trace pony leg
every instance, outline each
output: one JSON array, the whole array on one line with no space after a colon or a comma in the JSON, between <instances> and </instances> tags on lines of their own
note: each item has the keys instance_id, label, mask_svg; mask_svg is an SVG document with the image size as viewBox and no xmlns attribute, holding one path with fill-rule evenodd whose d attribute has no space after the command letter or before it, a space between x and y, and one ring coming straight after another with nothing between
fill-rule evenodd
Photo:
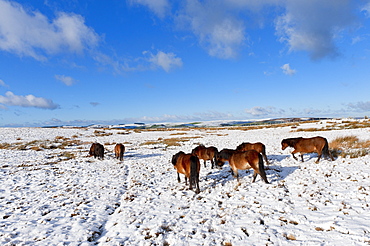
<instances>
[{"instance_id":1,"label":"pony leg","mask_svg":"<svg viewBox=\"0 0 370 246\"><path fill-rule=\"evenodd\" d=\"M180 182L180 177L179 173L177 173L178 179L179 184L181 181Z\"/></svg>"},{"instance_id":2,"label":"pony leg","mask_svg":"<svg viewBox=\"0 0 370 246\"><path fill-rule=\"evenodd\" d=\"M206 169L206 160L204 160L204 166Z\"/></svg>"},{"instance_id":3,"label":"pony leg","mask_svg":"<svg viewBox=\"0 0 370 246\"><path fill-rule=\"evenodd\" d=\"M293 152L292 151L292 155L295 160L298 160L296 156L295 156Z\"/></svg>"},{"instance_id":4,"label":"pony leg","mask_svg":"<svg viewBox=\"0 0 370 246\"><path fill-rule=\"evenodd\" d=\"M257 172L255 170L254 172L252 182L253 184L255 181L257 176Z\"/></svg>"},{"instance_id":5,"label":"pony leg","mask_svg":"<svg viewBox=\"0 0 370 246\"><path fill-rule=\"evenodd\" d=\"M232 170L233 174L233 176L235 179L236 177L239 182L239 179L238 170L236 169L237 170Z\"/></svg>"},{"instance_id":6,"label":"pony leg","mask_svg":"<svg viewBox=\"0 0 370 246\"><path fill-rule=\"evenodd\" d=\"M301 158L301 161L304 162L303 155L304 154L300 154Z\"/></svg>"},{"instance_id":7,"label":"pony leg","mask_svg":"<svg viewBox=\"0 0 370 246\"><path fill-rule=\"evenodd\" d=\"M329 151L331 150L328 150L329 156L330 157L333 162L334 160L334 159L331 152Z\"/></svg>"},{"instance_id":8,"label":"pony leg","mask_svg":"<svg viewBox=\"0 0 370 246\"><path fill-rule=\"evenodd\" d=\"M316 164L319 163L320 159L321 159L322 153L318 153L318 158L315 162Z\"/></svg>"}]
</instances>

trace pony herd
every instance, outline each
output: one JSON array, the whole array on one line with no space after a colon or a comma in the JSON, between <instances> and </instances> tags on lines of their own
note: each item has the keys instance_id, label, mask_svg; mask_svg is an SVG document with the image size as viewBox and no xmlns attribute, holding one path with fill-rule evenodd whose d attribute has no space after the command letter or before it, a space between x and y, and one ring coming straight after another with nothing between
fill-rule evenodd
<instances>
[{"instance_id":1,"label":"pony herd","mask_svg":"<svg viewBox=\"0 0 370 246\"><path fill-rule=\"evenodd\" d=\"M206 167L206 161L211 161L211 168L217 167L221 168L225 162L229 163L233 176L238 179L238 170L254 169L252 182L255 182L258 174L265 183L269 183L265 171L264 160L268 166L269 162L266 153L266 147L262 142L252 143L245 142L241 144L235 149L223 149L220 151L214 146L207 147L200 145L194 148L191 153L187 154L181 151L174 155L171 161L174 167L177 171L177 178L180 183L180 173L185 175L185 185L189 181L189 187L192 191L193 185L196 189L196 193L200 193L199 184L200 160L204 160L204 167ZM302 163L303 161L303 154L316 152L319 156L315 163L319 162L323 154L328 155L333 161L334 159L330 152L327 139L323 137L317 136L318 137L306 138L299 137L297 138L288 138L281 141L282 151L289 147L295 148L291 153L294 159L298 160L294 154L300 153ZM104 159L104 146L99 143L93 143L90 148L89 152L89 156L94 156L94 158ZM123 161L125 146L119 143L114 146L115 157L121 161Z\"/></svg>"},{"instance_id":2,"label":"pony herd","mask_svg":"<svg viewBox=\"0 0 370 246\"><path fill-rule=\"evenodd\" d=\"M89 152L89 156L94 156L94 158L104 159L104 147L102 144L98 143L93 143L90 148ZM117 143L119 144L116 144L114 149L115 157L121 161L123 161L123 158L125 150L125 146L123 144Z\"/></svg>"},{"instance_id":3,"label":"pony herd","mask_svg":"<svg viewBox=\"0 0 370 246\"><path fill-rule=\"evenodd\" d=\"M215 166L221 168L225 162L228 162L232 171L233 176L238 179L238 170L254 169L252 181L254 183L258 174L265 183L269 183L266 176L263 158L268 166L269 164L266 154L266 149L263 143L257 142L259 143L242 143L235 149L223 149L220 151L215 147L205 147L204 145L200 145L193 149L191 153L187 154L181 151L174 155L173 156L171 161L175 169L177 170L178 182L180 182L180 173L185 175L185 182L186 186L189 178L189 189L196 187L196 193L200 193L199 184L200 160L204 160L204 167L206 167L206 161L210 160L212 165L211 168ZM295 148L291 153L294 159L298 160L294 154L299 152L303 163L303 154L316 152L318 154L318 158L315 163L318 163L323 154L328 155L333 162L334 159L329 150L328 142L326 138L318 136L319 137L307 138L301 138L303 137L283 139L281 143L282 151L289 147Z\"/></svg>"}]
</instances>

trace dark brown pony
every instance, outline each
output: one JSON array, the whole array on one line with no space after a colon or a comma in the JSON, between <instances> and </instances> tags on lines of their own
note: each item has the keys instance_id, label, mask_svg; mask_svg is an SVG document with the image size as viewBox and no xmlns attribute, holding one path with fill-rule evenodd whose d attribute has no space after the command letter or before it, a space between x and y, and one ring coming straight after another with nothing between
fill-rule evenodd
<instances>
[{"instance_id":1,"label":"dark brown pony","mask_svg":"<svg viewBox=\"0 0 370 246\"><path fill-rule=\"evenodd\" d=\"M230 160L232 154L236 152L236 150L230 149L222 149L221 151L216 154L216 160L215 162L217 167L219 168L223 166L225 162Z\"/></svg>"},{"instance_id":2,"label":"dark brown pony","mask_svg":"<svg viewBox=\"0 0 370 246\"><path fill-rule=\"evenodd\" d=\"M94 156L94 158L104 159L104 146L102 144L98 143L93 143L90 148L89 152L89 156Z\"/></svg>"},{"instance_id":3,"label":"dark brown pony","mask_svg":"<svg viewBox=\"0 0 370 246\"><path fill-rule=\"evenodd\" d=\"M255 150L260 153L263 157L267 165L269 165L269 164L266 153L266 149L264 144L260 142L254 143L245 142L241 144L235 149L239 151Z\"/></svg>"},{"instance_id":4,"label":"dark brown pony","mask_svg":"<svg viewBox=\"0 0 370 246\"><path fill-rule=\"evenodd\" d=\"M199 181L200 163L199 159L197 156L190 154L185 154L185 153L181 151L172 156L172 165L173 163L175 169L177 170L178 182L180 182L180 173L185 175L185 182L187 186L187 180L189 177L189 187L191 191L193 186L193 184L196 188L196 191L197 195L200 191L199 186Z\"/></svg>"},{"instance_id":5,"label":"dark brown pony","mask_svg":"<svg viewBox=\"0 0 370 246\"><path fill-rule=\"evenodd\" d=\"M265 183L269 183L266 176L262 155L255 150L239 151L227 149L222 149L217 156L217 165L220 166L226 161L228 161L231 168L233 172L233 176L238 179L238 170L244 170L252 168L254 171L252 182L255 182L258 173Z\"/></svg>"},{"instance_id":6,"label":"dark brown pony","mask_svg":"<svg viewBox=\"0 0 370 246\"><path fill-rule=\"evenodd\" d=\"M208 147L206 147L203 145L199 145L193 149L191 153L196 156L200 159L204 160L204 167L206 167L206 161L210 159L212 166L211 165L212 170L214 168L216 155L218 152L217 148L212 146Z\"/></svg>"},{"instance_id":7,"label":"dark brown pony","mask_svg":"<svg viewBox=\"0 0 370 246\"><path fill-rule=\"evenodd\" d=\"M122 144L116 144L115 149L114 147L115 157L121 161L123 160L123 158L125 150L125 146Z\"/></svg>"},{"instance_id":8,"label":"dark brown pony","mask_svg":"<svg viewBox=\"0 0 370 246\"><path fill-rule=\"evenodd\" d=\"M296 153L300 153L302 162L304 161L303 158L303 154L308 153L316 152L318 154L318 158L315 163L319 163L322 154L326 155L330 157L332 161L334 160L329 150L328 142L326 138L318 136L317 137L307 138L297 137L299 138L293 138L283 139L281 143L282 147L282 150L284 150L288 147L293 147L295 151L291 152L294 159L299 160L293 155Z\"/></svg>"}]
</instances>

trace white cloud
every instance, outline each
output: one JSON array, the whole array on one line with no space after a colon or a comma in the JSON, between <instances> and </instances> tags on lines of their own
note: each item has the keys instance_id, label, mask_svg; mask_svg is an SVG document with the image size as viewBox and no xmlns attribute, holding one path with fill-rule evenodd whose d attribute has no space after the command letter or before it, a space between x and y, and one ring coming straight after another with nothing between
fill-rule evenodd
<instances>
[{"instance_id":1,"label":"white cloud","mask_svg":"<svg viewBox=\"0 0 370 246\"><path fill-rule=\"evenodd\" d=\"M257 106L250 109L246 109L245 112L254 116L261 116L276 115L280 115L284 113L285 111L282 109L278 109L274 107L261 107Z\"/></svg>"},{"instance_id":2,"label":"white cloud","mask_svg":"<svg viewBox=\"0 0 370 246\"><path fill-rule=\"evenodd\" d=\"M353 45L358 43L364 40L364 38L360 36L357 36L352 38L352 43L351 44Z\"/></svg>"},{"instance_id":3,"label":"white cloud","mask_svg":"<svg viewBox=\"0 0 370 246\"><path fill-rule=\"evenodd\" d=\"M4 81L0 79L0 86L5 87L9 87Z\"/></svg>"},{"instance_id":4,"label":"white cloud","mask_svg":"<svg viewBox=\"0 0 370 246\"><path fill-rule=\"evenodd\" d=\"M224 59L235 58L237 55L239 50L244 44L246 39L245 36L245 27L242 20L236 18L234 14L237 9L230 7L227 2L219 1L199 1L196 0L192 1L187 1L186 6L177 17L176 20L179 26L186 29L190 29L197 37L201 45L207 50L209 55Z\"/></svg>"},{"instance_id":5,"label":"white cloud","mask_svg":"<svg viewBox=\"0 0 370 246\"><path fill-rule=\"evenodd\" d=\"M182 67L183 63L181 58L177 57L177 55L171 52L167 53L163 52L164 51L159 51L155 54L149 51L144 51L142 57L132 58L127 58L123 60L115 60L108 56L104 54L99 54L94 57L96 61L103 65L107 65L113 67L117 73L153 70L160 68L168 72L173 69L177 67Z\"/></svg>"},{"instance_id":6,"label":"white cloud","mask_svg":"<svg viewBox=\"0 0 370 246\"><path fill-rule=\"evenodd\" d=\"M335 44L335 40L343 30L355 24L354 5L351 0L329 0L325 1L317 0L304 1L288 0L286 3L286 13L278 18L276 22L276 30L281 42L285 42L288 44L290 51L305 51L309 52L312 59L320 59L326 57L336 57L339 53L337 46Z\"/></svg>"},{"instance_id":7,"label":"white cloud","mask_svg":"<svg viewBox=\"0 0 370 246\"><path fill-rule=\"evenodd\" d=\"M365 111L370 111L370 101L366 101L368 102L362 102L352 103L348 104L349 107L356 110Z\"/></svg>"},{"instance_id":8,"label":"white cloud","mask_svg":"<svg viewBox=\"0 0 370 246\"><path fill-rule=\"evenodd\" d=\"M143 5L147 7L157 15L158 17L163 18L164 18L167 12L169 12L170 6L169 1L167 0L130 0L128 1L132 4L139 4Z\"/></svg>"},{"instance_id":9,"label":"white cloud","mask_svg":"<svg viewBox=\"0 0 370 246\"><path fill-rule=\"evenodd\" d=\"M87 49L95 47L99 41L98 35L90 28L84 24L84 19L79 15L60 12L54 20L50 20L44 15L37 11L32 12L25 9L19 4L15 2L0 0L0 49L21 56L30 56L37 60L42 61L47 60L48 56L54 54L61 53L67 50L74 53L80 53Z\"/></svg>"},{"instance_id":10,"label":"white cloud","mask_svg":"<svg viewBox=\"0 0 370 246\"><path fill-rule=\"evenodd\" d=\"M370 2L368 2L368 3L364 5L361 9L361 11L365 12L366 17L369 18L370 16Z\"/></svg>"},{"instance_id":11,"label":"white cloud","mask_svg":"<svg viewBox=\"0 0 370 246\"><path fill-rule=\"evenodd\" d=\"M282 69L284 74L290 75L294 75L296 72L296 70L292 69L291 69L289 64L285 64L280 68Z\"/></svg>"},{"instance_id":12,"label":"white cloud","mask_svg":"<svg viewBox=\"0 0 370 246\"><path fill-rule=\"evenodd\" d=\"M15 95L11 92L10 91L6 92L5 96L0 95L0 104L2 104L10 106L31 107L46 109L55 109L59 108L59 105L54 103L52 100L39 97L35 97L34 95L21 96Z\"/></svg>"},{"instance_id":13,"label":"white cloud","mask_svg":"<svg viewBox=\"0 0 370 246\"><path fill-rule=\"evenodd\" d=\"M339 55L340 51L336 43L343 31L356 25L356 11L360 10L365 13L366 17L370 17L370 3L363 4L363 1L343 0L312 0L308 1L286 0L252 0L248 1L242 0L187 0L175 5L180 7L174 15L170 11L173 3L167 0L130 0L130 2L146 6L162 19L167 14L173 17L178 27L191 31L197 38L201 46L212 56L224 59L235 58L243 46L254 41L249 38L247 28L262 28L268 23L274 23L279 40L287 44L289 51L303 51L308 52L312 59L321 59L325 57L335 57Z\"/></svg>"},{"instance_id":14,"label":"white cloud","mask_svg":"<svg viewBox=\"0 0 370 246\"><path fill-rule=\"evenodd\" d=\"M156 67L160 67L167 72L176 67L182 67L183 64L181 58L175 57L177 56L173 53L165 53L161 51L157 51L159 52L155 55L151 54L151 57L147 60L150 62Z\"/></svg>"},{"instance_id":15,"label":"white cloud","mask_svg":"<svg viewBox=\"0 0 370 246\"><path fill-rule=\"evenodd\" d=\"M63 75L55 75L55 78L63 83L68 86L69 86L73 85L76 81L71 77Z\"/></svg>"},{"instance_id":16,"label":"white cloud","mask_svg":"<svg viewBox=\"0 0 370 246\"><path fill-rule=\"evenodd\" d=\"M199 117L199 119L215 120L226 119L230 119L234 118L234 115L230 113L226 113L214 111L210 111L208 112L194 113L194 115Z\"/></svg>"}]
</instances>

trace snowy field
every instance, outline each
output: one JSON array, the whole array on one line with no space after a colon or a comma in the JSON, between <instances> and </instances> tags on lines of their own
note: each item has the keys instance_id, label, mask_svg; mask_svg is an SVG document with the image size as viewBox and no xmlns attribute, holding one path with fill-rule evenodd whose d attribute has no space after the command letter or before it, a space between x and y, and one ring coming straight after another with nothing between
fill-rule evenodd
<instances>
[{"instance_id":1,"label":"snowy field","mask_svg":"<svg viewBox=\"0 0 370 246\"><path fill-rule=\"evenodd\" d=\"M153 131L145 131L80 128L0 128L0 190L0 245L234 245L370 245L370 156L355 158L337 158L334 162L324 158L316 165L317 154L306 154L304 163L293 160L290 147L282 152L280 143L283 138L302 136L311 137L319 135L327 138L329 142L338 137L351 135L363 140L370 140L370 128L313 132L296 132L290 126L256 130L198 129L184 129ZM221 170L210 168L210 162L205 169L202 162L200 181L201 194L196 194L186 187L183 178L178 184L176 171L170 162L173 155L179 151L189 152L200 143L208 146L213 145L219 149L234 148L241 142L264 142L270 163L267 177L271 184L265 184L258 175L256 183L251 183L253 172L240 171L240 183L232 177L227 163ZM90 145L97 140L106 147L105 160L99 160L87 156ZM124 143L126 147L124 162L116 160L112 151L115 143ZM164 141L172 138L183 140L180 146L167 146ZM298 128L323 127L325 122L301 124Z\"/></svg>"}]
</instances>

